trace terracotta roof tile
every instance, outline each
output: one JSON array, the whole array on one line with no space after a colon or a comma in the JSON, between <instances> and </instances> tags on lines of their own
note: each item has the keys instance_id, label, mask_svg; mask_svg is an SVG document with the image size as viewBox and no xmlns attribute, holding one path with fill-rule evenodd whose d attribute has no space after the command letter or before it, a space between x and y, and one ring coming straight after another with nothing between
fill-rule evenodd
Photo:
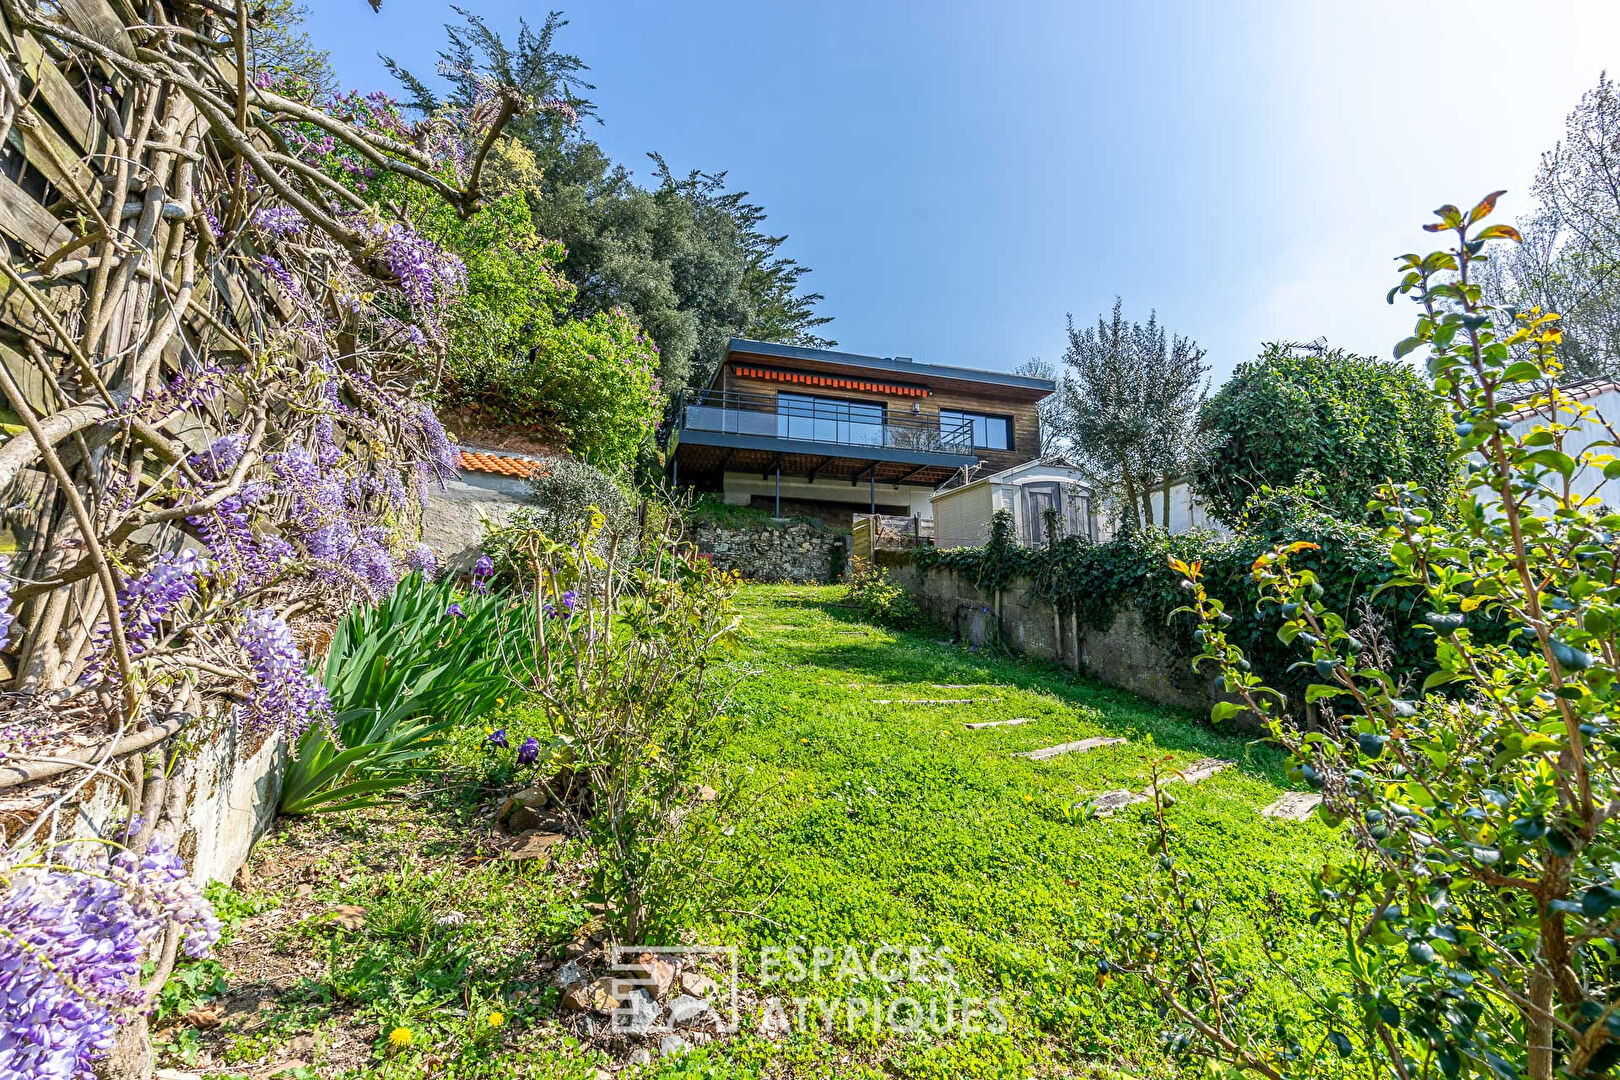
<instances>
[{"instance_id":1,"label":"terracotta roof tile","mask_svg":"<svg viewBox=\"0 0 1620 1080\"><path fill-rule=\"evenodd\" d=\"M484 451L463 449L459 453L459 467L463 470L525 479L536 470L544 468L546 463L537 459L511 456Z\"/></svg>"}]
</instances>

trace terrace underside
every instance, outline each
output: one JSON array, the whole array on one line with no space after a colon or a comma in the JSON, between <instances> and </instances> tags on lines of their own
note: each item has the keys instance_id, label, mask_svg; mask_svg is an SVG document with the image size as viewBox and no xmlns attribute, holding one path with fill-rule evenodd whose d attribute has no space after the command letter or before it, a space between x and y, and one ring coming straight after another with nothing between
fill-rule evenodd
<instances>
[{"instance_id":1,"label":"terrace underside","mask_svg":"<svg viewBox=\"0 0 1620 1080\"><path fill-rule=\"evenodd\" d=\"M725 472L758 473L762 479L781 475L816 482L937 487L957 469L975 460L970 454L936 453L799 442L761 437L687 430L683 432L676 452L677 474L682 482L692 482L703 476L721 477Z\"/></svg>"}]
</instances>

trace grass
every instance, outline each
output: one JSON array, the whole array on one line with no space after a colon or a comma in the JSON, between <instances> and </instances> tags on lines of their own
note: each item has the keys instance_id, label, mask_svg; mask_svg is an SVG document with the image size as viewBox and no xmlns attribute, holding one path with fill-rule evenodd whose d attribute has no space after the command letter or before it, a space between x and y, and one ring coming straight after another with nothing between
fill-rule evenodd
<instances>
[{"instance_id":1,"label":"grass","mask_svg":"<svg viewBox=\"0 0 1620 1080\"><path fill-rule=\"evenodd\" d=\"M1336 841L1320 824L1270 821L1258 813L1287 786L1280 756L1210 730L1195 718L1077 678L1063 669L941 643L936 632L894 633L855 621L830 587L748 586L740 599L752 633L742 661L751 668L732 710L742 728L717 768L747 807L716 854L714 909L687 942L738 947L748 1014L743 1037L642 1069L637 1077L1012 1077L1167 1073L1158 1015L1126 985L1099 982L1088 948L1107 939L1109 914L1133 903L1149 875L1151 822L1141 806L1087 821L1070 808L1107 789L1143 787L1156 760L1178 766L1213 755L1236 766L1178 792L1169 814L1185 843L1181 859L1231 914L1219 946L1258 958L1251 918L1282 934L1304 909L1309 874ZM292 1076L592 1077L626 1049L585 1041L560 1021L548 973L558 951L591 932L591 914L582 900L590 855L573 846L545 867L494 860L488 812L511 778L475 747L483 732L462 733L444 782L399 805L286 826L255 857L254 906L280 901L227 950L227 1021L195 1053L202 1065L269 1075L294 1037L304 1037ZM925 1013L966 997L995 1002L981 1032L909 1033L851 1014L850 1000ZM955 980L883 982L867 970L878 947L917 948L927 977L948 962ZM773 1041L754 1035L759 1001L774 995L794 1017L794 999L806 999L807 1029ZM1254 1001L1287 1010L1296 980L1315 979L1317 957L1302 956L1284 976L1259 979ZM832 960L816 977L787 982L761 951L797 948ZM1127 743L1035 763L1014 753L1097 735L1123 736ZM515 701L502 717L516 743L537 720ZM340 929L330 910L347 903L365 911L363 928ZM875 705L875 699L985 698L962 705ZM412 1046L389 1052L384 1037L396 1025L413 1031ZM1019 726L967 731L964 722L1029 717Z\"/></svg>"}]
</instances>

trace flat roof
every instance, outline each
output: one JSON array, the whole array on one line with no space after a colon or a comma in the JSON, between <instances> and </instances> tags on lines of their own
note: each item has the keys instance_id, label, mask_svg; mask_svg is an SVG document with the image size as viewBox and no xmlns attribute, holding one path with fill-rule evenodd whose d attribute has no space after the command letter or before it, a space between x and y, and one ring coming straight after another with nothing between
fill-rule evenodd
<instances>
[{"instance_id":1,"label":"flat roof","mask_svg":"<svg viewBox=\"0 0 1620 1080\"><path fill-rule=\"evenodd\" d=\"M1014 374L924 363L905 358L881 357L837 351L779 344L732 337L728 346L727 359L738 353L749 355L834 364L921 378L950 379L1048 393L1056 389L1055 380Z\"/></svg>"}]
</instances>

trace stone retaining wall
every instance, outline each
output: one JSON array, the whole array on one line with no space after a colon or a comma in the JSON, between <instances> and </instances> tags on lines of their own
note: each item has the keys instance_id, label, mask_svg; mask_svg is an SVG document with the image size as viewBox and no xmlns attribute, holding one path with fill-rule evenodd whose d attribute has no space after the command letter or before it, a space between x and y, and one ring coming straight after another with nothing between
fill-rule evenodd
<instances>
[{"instance_id":1,"label":"stone retaining wall","mask_svg":"<svg viewBox=\"0 0 1620 1080\"><path fill-rule=\"evenodd\" d=\"M1207 716L1214 703L1224 698L1218 677L1198 675L1191 667L1191 658L1174 654L1163 645L1130 602L1123 604L1108 628L1082 627L1074 616L1059 614L1051 603L1036 597L1028 579L1016 579L1001 591L985 590L941 567L919 570L911 553L880 551L878 561L889 569L891 576L911 592L925 611L950 626L959 639L983 646L998 639L1016 652L1057 662L1111 686L1121 688L1156 703L1192 709Z\"/></svg>"},{"instance_id":2,"label":"stone retaining wall","mask_svg":"<svg viewBox=\"0 0 1620 1080\"><path fill-rule=\"evenodd\" d=\"M827 583L841 578L848 548L847 534L832 532L799 520L776 520L758 525L728 526L700 523L693 528L693 539L699 551L711 555L715 564L724 569L737 571L747 580L801 583Z\"/></svg>"}]
</instances>

